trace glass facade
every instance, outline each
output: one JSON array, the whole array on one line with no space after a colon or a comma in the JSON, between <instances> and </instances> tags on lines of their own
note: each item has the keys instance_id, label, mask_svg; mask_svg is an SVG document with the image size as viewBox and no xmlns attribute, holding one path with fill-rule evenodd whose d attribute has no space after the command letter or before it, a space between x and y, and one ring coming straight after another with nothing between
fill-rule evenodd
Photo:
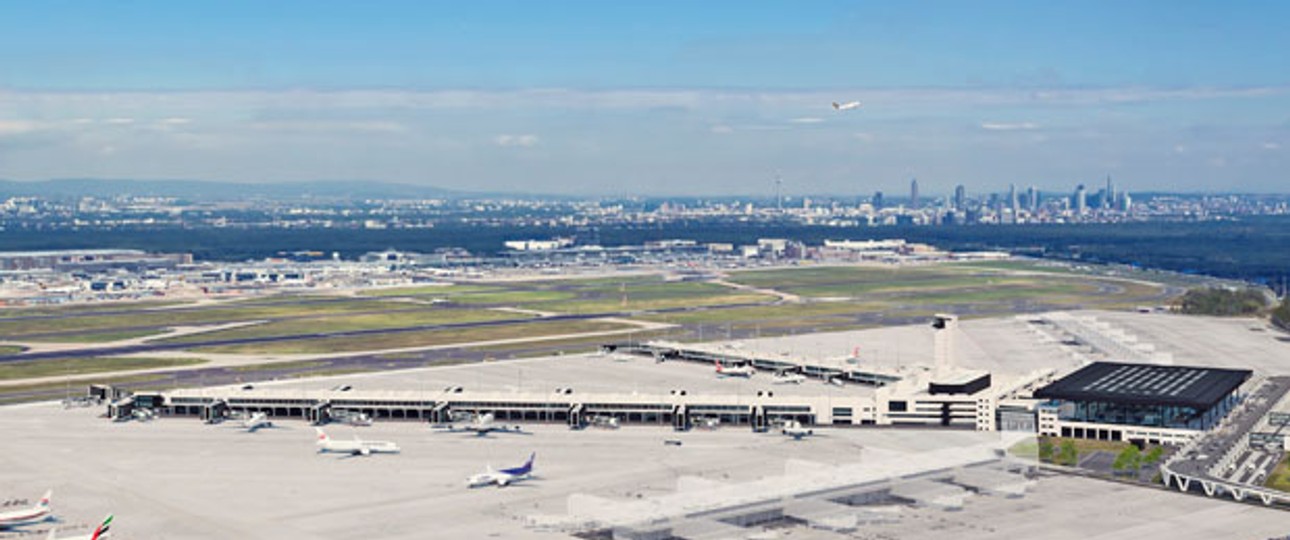
<instances>
[{"instance_id":1,"label":"glass facade","mask_svg":"<svg viewBox=\"0 0 1290 540\"><path fill-rule=\"evenodd\" d=\"M1193 407L1152 404L1135 404L1104 401L1059 401L1059 416L1062 421L1114 424L1181 429L1208 430L1218 423L1239 400L1234 392L1207 410L1201 410Z\"/></svg>"}]
</instances>

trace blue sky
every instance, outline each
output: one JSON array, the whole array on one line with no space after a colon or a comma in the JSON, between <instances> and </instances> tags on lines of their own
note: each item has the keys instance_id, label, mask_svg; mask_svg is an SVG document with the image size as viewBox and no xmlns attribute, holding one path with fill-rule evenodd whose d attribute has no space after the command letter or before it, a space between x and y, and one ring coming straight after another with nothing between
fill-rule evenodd
<instances>
[{"instance_id":1,"label":"blue sky","mask_svg":"<svg viewBox=\"0 0 1290 540\"><path fill-rule=\"evenodd\" d=\"M1111 174L1135 189L1285 191L1290 139L1290 34L1283 30L1290 8L1285 2L324 2L46 2L0 3L0 177L20 179L59 177L199 178L250 181L361 178L494 190L602 194L655 193L769 193L777 171L792 192L840 195L903 190L912 175L930 192L945 192L960 182L975 191L1004 190L1009 182L1061 190ZM838 114L830 100L863 100L863 108Z\"/></svg>"}]
</instances>

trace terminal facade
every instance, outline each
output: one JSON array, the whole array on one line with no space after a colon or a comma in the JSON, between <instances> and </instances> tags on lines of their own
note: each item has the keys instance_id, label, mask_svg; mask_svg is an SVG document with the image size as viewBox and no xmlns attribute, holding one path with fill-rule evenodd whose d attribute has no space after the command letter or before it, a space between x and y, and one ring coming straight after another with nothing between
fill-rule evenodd
<instances>
[{"instance_id":1,"label":"terminal facade","mask_svg":"<svg viewBox=\"0 0 1290 540\"><path fill-rule=\"evenodd\" d=\"M788 355L751 352L730 344L682 343L656 341L603 344L603 355L629 355L651 358L665 370L671 362L750 367L758 373L777 374L792 373L822 391L778 392L769 384L754 392L730 393L724 385L705 389L659 389L653 392L584 392L568 386L550 391L503 391L455 386L437 390L402 391L358 390L287 390L270 385L220 389L188 389L122 396L109 406L110 416L127 419L137 407L165 415L197 417L216 422L231 414L257 412L321 423L360 415L379 420L405 420L447 423L472 415L491 414L499 422L565 423L577 430L609 417L616 423L668 426L678 430L721 425L746 426L761 432L786 421L818 426L928 427L985 431L1018 431L1050 436L1179 445L1217 426L1242 399L1241 390L1253 373L1248 370L1095 361L1060 378L1053 368L1018 374L959 368L953 364L957 317L939 314L933 318L934 365L907 370L890 370L848 359L806 359ZM754 389L771 375L759 375L752 384Z\"/></svg>"}]
</instances>

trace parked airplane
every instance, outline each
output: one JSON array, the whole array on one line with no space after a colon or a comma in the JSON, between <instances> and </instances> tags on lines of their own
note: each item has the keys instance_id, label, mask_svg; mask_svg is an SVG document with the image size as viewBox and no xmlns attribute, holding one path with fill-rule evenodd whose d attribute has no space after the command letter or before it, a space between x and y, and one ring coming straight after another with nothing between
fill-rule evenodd
<instances>
[{"instance_id":1,"label":"parked airplane","mask_svg":"<svg viewBox=\"0 0 1290 540\"><path fill-rule=\"evenodd\" d=\"M531 478L535 454L534 452L522 466L495 471L489 466L485 472L468 477L467 486L471 488L493 485L500 487L505 487L510 484Z\"/></svg>"},{"instance_id":2,"label":"parked airplane","mask_svg":"<svg viewBox=\"0 0 1290 540\"><path fill-rule=\"evenodd\" d=\"M47 540L101 540L108 537L110 525L114 518L110 513L91 534L63 537L56 536L56 527L50 530Z\"/></svg>"},{"instance_id":3,"label":"parked airplane","mask_svg":"<svg viewBox=\"0 0 1290 540\"><path fill-rule=\"evenodd\" d=\"M805 437L813 435L813 430L802 426L799 421L794 420L785 423L781 429L781 434L791 437L795 440L800 440Z\"/></svg>"},{"instance_id":4,"label":"parked airplane","mask_svg":"<svg viewBox=\"0 0 1290 540\"><path fill-rule=\"evenodd\" d=\"M800 384L806 382L806 377L799 373L787 371L781 371L776 373L772 384Z\"/></svg>"},{"instance_id":5,"label":"parked airplane","mask_svg":"<svg viewBox=\"0 0 1290 540\"><path fill-rule=\"evenodd\" d=\"M249 432L254 432L262 428L273 428L273 423L268 419L267 414L260 412L256 412L247 417L242 423L242 427Z\"/></svg>"},{"instance_id":6,"label":"parked airplane","mask_svg":"<svg viewBox=\"0 0 1290 540\"><path fill-rule=\"evenodd\" d=\"M395 443L386 441L365 441L356 437L352 440L336 440L331 438L320 428L316 428L318 453L344 453L356 456L369 456L375 453L397 453L401 450Z\"/></svg>"},{"instance_id":7,"label":"parked airplane","mask_svg":"<svg viewBox=\"0 0 1290 540\"><path fill-rule=\"evenodd\" d=\"M750 377L755 374L756 369L748 365L743 365L732 367L725 366L719 361L714 361L715 367L715 371L718 376L727 377Z\"/></svg>"},{"instance_id":8,"label":"parked airplane","mask_svg":"<svg viewBox=\"0 0 1290 540\"><path fill-rule=\"evenodd\" d=\"M30 508L22 510L13 510L0 513L0 529L6 529L14 527L42 522L51 517L50 501L52 496L52 490L46 492L42 497L37 504Z\"/></svg>"},{"instance_id":9,"label":"parked airplane","mask_svg":"<svg viewBox=\"0 0 1290 540\"><path fill-rule=\"evenodd\" d=\"M443 432L473 432L478 436L485 436L492 432L501 433L526 434L519 425L510 426L502 425L495 423L495 416L491 413L474 415L469 423L463 426L455 426L452 424L433 426Z\"/></svg>"},{"instance_id":10,"label":"parked airplane","mask_svg":"<svg viewBox=\"0 0 1290 540\"><path fill-rule=\"evenodd\" d=\"M832 106L835 110L842 111L854 109L858 108L862 105L857 101L852 101L845 103L840 104L837 102L833 102Z\"/></svg>"}]
</instances>

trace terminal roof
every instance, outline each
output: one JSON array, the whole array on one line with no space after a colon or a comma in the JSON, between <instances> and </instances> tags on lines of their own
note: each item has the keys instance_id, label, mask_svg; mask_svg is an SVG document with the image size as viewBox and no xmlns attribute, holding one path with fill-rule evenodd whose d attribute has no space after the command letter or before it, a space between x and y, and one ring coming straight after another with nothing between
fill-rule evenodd
<instances>
[{"instance_id":1,"label":"terminal roof","mask_svg":"<svg viewBox=\"0 0 1290 540\"><path fill-rule=\"evenodd\" d=\"M1073 401L1089 401L1139 405L1186 406L1207 410L1234 391L1251 375L1253 371L1200 367L1096 362L1078 370L1035 392L1035 397Z\"/></svg>"}]
</instances>

